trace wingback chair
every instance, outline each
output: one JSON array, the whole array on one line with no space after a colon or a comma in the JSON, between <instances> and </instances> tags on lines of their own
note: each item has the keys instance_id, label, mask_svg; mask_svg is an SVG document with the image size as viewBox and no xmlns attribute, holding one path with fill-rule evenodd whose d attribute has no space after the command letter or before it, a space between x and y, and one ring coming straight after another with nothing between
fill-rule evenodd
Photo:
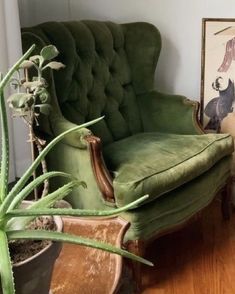
<instances>
[{"instance_id":1,"label":"wingback chair","mask_svg":"<svg viewBox=\"0 0 235 294\"><path fill-rule=\"evenodd\" d=\"M87 182L87 189L78 188L70 195L69 200L74 207L104 210L120 207L148 193L149 198L138 207L120 215L132 224L124 237L128 249L139 254L144 254L144 249L147 242L184 224L210 203L218 192L226 185L230 176L230 163L233 150L233 140L229 134L204 134L197 120L198 103L189 100L182 96L163 94L154 89L154 74L161 48L161 39L159 31L153 25L141 22L122 24L94 21L72 21L70 22L50 22L23 29L22 34L24 51L35 42L38 53L45 44L54 44L60 52L58 59L67 66L63 69L49 75L52 110L49 117L42 119L40 128L47 137L51 138L74 126L102 116L105 118L88 129L83 129L66 137L63 142L59 143L47 158L50 169L66 171ZM222 208L225 216L227 206L228 193L224 193Z\"/></svg>"}]
</instances>

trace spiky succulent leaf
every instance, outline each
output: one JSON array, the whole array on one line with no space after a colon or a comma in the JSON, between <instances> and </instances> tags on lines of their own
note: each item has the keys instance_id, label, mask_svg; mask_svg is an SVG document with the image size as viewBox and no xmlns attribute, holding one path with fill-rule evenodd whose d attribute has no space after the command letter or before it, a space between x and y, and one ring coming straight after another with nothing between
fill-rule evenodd
<instances>
[{"instance_id":1,"label":"spiky succulent leaf","mask_svg":"<svg viewBox=\"0 0 235 294\"><path fill-rule=\"evenodd\" d=\"M83 182L75 181L75 180L59 188L55 191L40 199L35 202L34 202L25 209L25 211L38 210L42 209L43 208L47 208L52 206L56 203L55 202L60 200L67 196L73 189L75 187L81 185L83 185ZM28 216L23 217L19 219L13 218L12 218L7 222L6 226L6 230L14 229L15 230L19 230L24 228L33 220L38 216L36 215L31 217L29 212ZM8 215L6 214L5 218L8 219Z\"/></svg>"},{"instance_id":2,"label":"spiky succulent leaf","mask_svg":"<svg viewBox=\"0 0 235 294\"><path fill-rule=\"evenodd\" d=\"M4 98L4 88L8 82L9 82L13 75L15 71L17 71L22 63L31 53L34 49L35 47L34 45L30 47L30 48L16 63L8 72L3 79L1 74L0 77L0 109L2 141L1 167L0 188L0 201L1 203L6 196L7 194L8 181L9 171L9 147L8 128L7 119L6 108Z\"/></svg>"},{"instance_id":3,"label":"spiky succulent leaf","mask_svg":"<svg viewBox=\"0 0 235 294\"><path fill-rule=\"evenodd\" d=\"M7 193L8 182L9 170L9 147L8 128L7 117L5 104L3 91L0 90L0 106L1 110L0 117L1 125L2 143L1 164L0 188L0 201L1 203L4 199Z\"/></svg>"},{"instance_id":4,"label":"spiky succulent leaf","mask_svg":"<svg viewBox=\"0 0 235 294\"><path fill-rule=\"evenodd\" d=\"M136 208L139 204L144 202L144 201L150 196L146 195L142 197L133 202L122 207L109 210L100 211L96 210L79 209L65 208L54 208L46 209L43 207L35 210L35 206L30 208L31 209L24 210L26 209L17 209L11 210L7 212L6 216L10 218L14 217L35 216L57 215L66 216L78 216L82 217L97 216L101 216L103 217L116 215L126 211L129 210Z\"/></svg>"},{"instance_id":5,"label":"spiky succulent leaf","mask_svg":"<svg viewBox=\"0 0 235 294\"><path fill-rule=\"evenodd\" d=\"M124 257L129 258L135 261L137 261L150 266L153 266L153 264L147 260L145 259L135 255L129 252L113 246L107 243L97 241L90 239L64 233L48 231L40 230L22 230L18 231L11 231L7 232L7 235L10 240L22 239L45 240L49 240L61 242L71 243L80 245L104 250L111 253L118 254Z\"/></svg>"},{"instance_id":6,"label":"spiky succulent leaf","mask_svg":"<svg viewBox=\"0 0 235 294\"><path fill-rule=\"evenodd\" d=\"M34 202L32 202L32 204L27 207L27 210L31 210L36 209L40 210L40 209L53 206L57 200L58 201L61 200L69 194L75 187L82 186L84 187L84 182L78 181L79 180L74 180L70 182L57 189L53 192L50 193L44 197Z\"/></svg>"},{"instance_id":7,"label":"spiky succulent leaf","mask_svg":"<svg viewBox=\"0 0 235 294\"><path fill-rule=\"evenodd\" d=\"M99 118L83 124L70 129L62 133L52 140L43 150L37 157L35 160L20 179L15 185L9 193L10 197L15 197L23 188L25 184L31 176L40 163L52 148L67 135L72 132L74 132L82 128L84 128L88 127L93 124L100 121L104 117L100 117L102 118ZM9 207L10 203L9 202L7 206L5 203L0 207L0 218L4 215Z\"/></svg>"},{"instance_id":8,"label":"spiky succulent leaf","mask_svg":"<svg viewBox=\"0 0 235 294\"><path fill-rule=\"evenodd\" d=\"M0 273L1 279L2 293L5 294L13 294L15 293L14 286L14 281L11 264L11 260L9 252L8 241L6 233L4 231L0 230L0 261L1 259L0 266Z\"/></svg>"},{"instance_id":9,"label":"spiky succulent leaf","mask_svg":"<svg viewBox=\"0 0 235 294\"><path fill-rule=\"evenodd\" d=\"M42 184L45 180L49 180L52 177L65 177L70 179L74 179L74 177L70 174L59 172L51 171L53 172L46 172L46 173L39 176L32 181L21 190L17 195L13 197L13 195L7 196L4 203L5 205L9 205L9 210L11 210L17 208L26 197L37 187Z\"/></svg>"}]
</instances>

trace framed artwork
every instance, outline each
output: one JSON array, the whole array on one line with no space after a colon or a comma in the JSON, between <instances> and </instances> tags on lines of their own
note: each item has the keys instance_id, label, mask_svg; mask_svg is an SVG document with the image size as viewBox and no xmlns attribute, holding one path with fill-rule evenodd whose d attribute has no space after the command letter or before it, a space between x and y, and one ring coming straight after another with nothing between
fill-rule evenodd
<instances>
[{"instance_id":1,"label":"framed artwork","mask_svg":"<svg viewBox=\"0 0 235 294\"><path fill-rule=\"evenodd\" d=\"M202 59L201 82L201 103L200 120L206 130L219 131L222 120L230 113L235 111L234 80L235 82L235 19L215 18L206 18L202 20Z\"/></svg>"}]
</instances>

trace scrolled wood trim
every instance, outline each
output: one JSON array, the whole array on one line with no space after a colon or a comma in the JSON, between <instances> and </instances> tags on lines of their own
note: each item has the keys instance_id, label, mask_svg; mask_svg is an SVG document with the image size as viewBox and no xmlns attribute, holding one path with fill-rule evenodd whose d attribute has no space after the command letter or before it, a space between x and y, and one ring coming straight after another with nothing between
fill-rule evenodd
<instances>
[{"instance_id":1,"label":"scrolled wood trim","mask_svg":"<svg viewBox=\"0 0 235 294\"><path fill-rule=\"evenodd\" d=\"M102 147L101 140L100 138L93 135L89 135L91 136L86 136L85 139L88 143L93 170L97 183L105 201L113 203L115 203L114 193L112 181L112 178L109 172L106 167L103 157L102 152Z\"/></svg>"},{"instance_id":2,"label":"scrolled wood trim","mask_svg":"<svg viewBox=\"0 0 235 294\"><path fill-rule=\"evenodd\" d=\"M201 123L199 119L199 113L200 107L200 103L196 101L191 100L186 98L184 101L184 104L189 105L193 107L192 118L192 120L196 129L199 133L200 134L205 134L205 132Z\"/></svg>"}]
</instances>

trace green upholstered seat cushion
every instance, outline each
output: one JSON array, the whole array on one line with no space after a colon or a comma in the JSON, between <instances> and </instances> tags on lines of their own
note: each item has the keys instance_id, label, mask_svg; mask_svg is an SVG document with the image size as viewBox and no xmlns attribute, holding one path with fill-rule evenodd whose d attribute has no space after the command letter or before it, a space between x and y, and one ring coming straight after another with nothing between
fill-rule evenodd
<instances>
[{"instance_id":1,"label":"green upholstered seat cushion","mask_svg":"<svg viewBox=\"0 0 235 294\"><path fill-rule=\"evenodd\" d=\"M109 169L114 173L114 192L117 205L121 206L130 202L146 194L150 195L149 201L150 201L190 181L208 170L217 162L225 156L231 154L233 147L233 143L231 137L226 134L187 135L168 134L154 132L156 133L140 133L110 144L104 148L104 157Z\"/></svg>"},{"instance_id":2,"label":"green upholstered seat cushion","mask_svg":"<svg viewBox=\"0 0 235 294\"><path fill-rule=\"evenodd\" d=\"M150 203L121 215L121 216L132 224L125 237L126 240L147 239L152 237L158 233L171 229L175 226L179 225L190 218L197 212L207 206L213 199L215 195L225 184L230 172L230 165L231 160L230 156L221 160L211 169L202 175L182 186L168 193L163 197L158 198Z\"/></svg>"}]
</instances>

